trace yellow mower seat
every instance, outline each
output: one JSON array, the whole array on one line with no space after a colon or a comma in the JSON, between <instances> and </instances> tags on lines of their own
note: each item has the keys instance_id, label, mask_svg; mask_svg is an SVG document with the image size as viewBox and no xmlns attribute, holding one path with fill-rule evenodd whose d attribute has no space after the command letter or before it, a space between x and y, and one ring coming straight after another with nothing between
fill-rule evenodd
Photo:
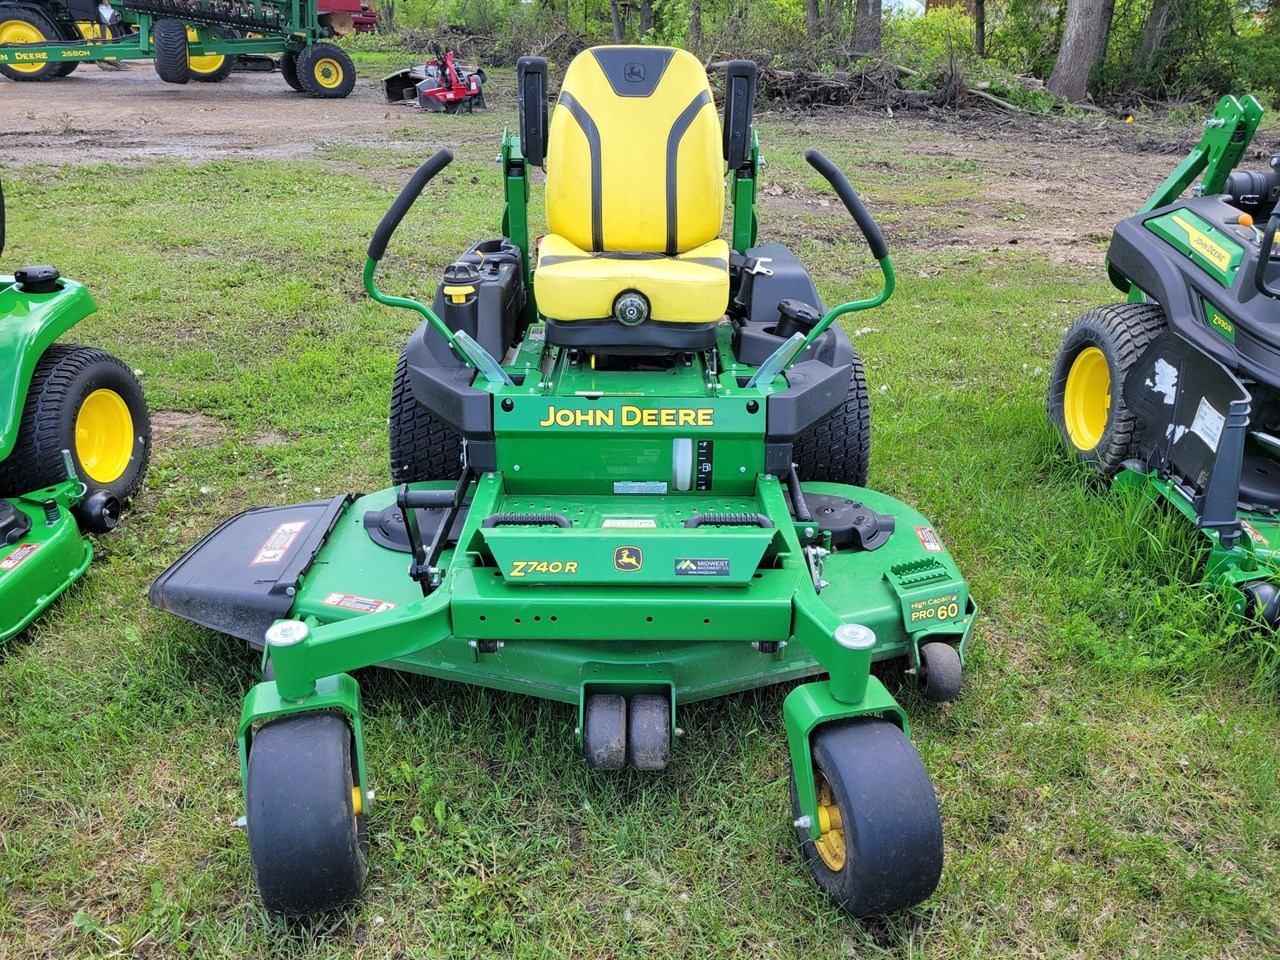
<instances>
[{"instance_id":1,"label":"yellow mower seat","mask_svg":"<svg viewBox=\"0 0 1280 960\"><path fill-rule=\"evenodd\" d=\"M729 245L718 238L724 216L725 170L720 122L703 66L691 53L673 48L616 46L592 48L576 57L566 72L548 133L545 196L549 234L542 239L533 280L539 312L558 323L608 319L620 294L637 290L649 301L649 318L662 324L712 324L723 316L729 299Z\"/></svg>"},{"instance_id":2,"label":"yellow mower seat","mask_svg":"<svg viewBox=\"0 0 1280 960\"><path fill-rule=\"evenodd\" d=\"M627 290L637 290L647 295L653 319L668 322L699 323L718 320L725 312L728 296L728 243L718 238L679 255L631 252L586 252L559 235L544 236L539 246L536 277L538 305L544 315L562 321L585 320L610 317L616 297Z\"/></svg>"}]
</instances>

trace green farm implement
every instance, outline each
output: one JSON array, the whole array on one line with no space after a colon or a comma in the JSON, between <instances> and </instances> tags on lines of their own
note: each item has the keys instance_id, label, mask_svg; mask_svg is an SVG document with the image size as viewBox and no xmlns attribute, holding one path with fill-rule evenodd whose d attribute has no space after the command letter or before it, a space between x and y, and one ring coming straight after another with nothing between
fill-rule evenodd
<instances>
[{"instance_id":1,"label":"green farm implement","mask_svg":"<svg viewBox=\"0 0 1280 960\"><path fill-rule=\"evenodd\" d=\"M1280 266L1272 258L1275 234L1280 224L1280 157L1272 157L1269 171L1236 170L1251 142L1264 110L1252 96L1222 98L1200 141L1137 214L1116 226L1107 259L1110 279L1128 300L1086 312L1065 334L1051 378L1047 409L1068 451L1119 485L1141 489L1166 503L1202 531L1211 543L1207 577L1227 589L1233 614L1280 626L1280 336Z\"/></svg>"},{"instance_id":2,"label":"green farm implement","mask_svg":"<svg viewBox=\"0 0 1280 960\"><path fill-rule=\"evenodd\" d=\"M322 41L346 30L350 23L350 14L319 14L315 0L122 0L114 7L109 0L0 0L0 75L15 81L46 81L69 75L79 64L106 61L152 60L162 81L183 85L190 80L218 82L230 75L237 57L280 57L283 77L291 88L317 98L345 98L355 86L355 68L348 54L336 45Z\"/></svg>"},{"instance_id":3,"label":"green farm implement","mask_svg":"<svg viewBox=\"0 0 1280 960\"><path fill-rule=\"evenodd\" d=\"M49 266L31 266L0 278L0 362L15 374L0 381L0 643L17 634L87 570L93 549L81 530L103 533L116 526L123 504L139 487L150 455L150 422L142 389L130 369L115 358L99 350L53 342L97 308L88 291ZM4 245L4 197L0 190L0 253Z\"/></svg>"},{"instance_id":4,"label":"green farm implement","mask_svg":"<svg viewBox=\"0 0 1280 960\"><path fill-rule=\"evenodd\" d=\"M565 702L575 711L566 726L591 769L660 771L668 763L682 705L774 683L799 681L782 705L794 780L788 818L819 887L855 916L890 913L928 898L943 870L942 825L931 780L909 739L906 713L871 670L872 661L903 659L928 699L954 699L977 608L935 528L911 507L865 487L869 453L868 393L861 362L837 319L885 303L895 283L886 241L851 186L833 164L813 150L807 162L834 189L864 235L884 281L878 295L826 309L802 263L782 244L758 241L755 201L760 160L752 123L756 65L740 60L728 66L723 128L702 65L687 52L659 47L599 47L571 63L548 123L546 61L519 61L520 131L501 142L505 200L501 237L476 242L443 271L432 306L381 292L374 276L394 231L427 185L453 160L443 149L419 167L372 235L363 279L372 298L423 317L402 354L391 391L391 488L367 495L250 510L224 522L157 579L150 594L154 606L264 648L265 678L248 692L239 727L248 842L258 888L269 910L305 915L354 901L363 887L376 763L366 759L356 668L376 665ZM534 243L526 210L533 167L545 167L546 230ZM733 208L731 244L720 238L727 175Z\"/></svg>"}]
</instances>

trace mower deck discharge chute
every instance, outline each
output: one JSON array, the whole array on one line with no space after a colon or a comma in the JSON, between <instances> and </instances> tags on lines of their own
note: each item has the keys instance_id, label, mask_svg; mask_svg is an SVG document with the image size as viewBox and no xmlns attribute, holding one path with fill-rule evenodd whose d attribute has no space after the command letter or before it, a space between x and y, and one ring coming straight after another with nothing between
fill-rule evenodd
<instances>
[{"instance_id":1,"label":"mower deck discharge chute","mask_svg":"<svg viewBox=\"0 0 1280 960\"><path fill-rule=\"evenodd\" d=\"M14 637L88 569L94 551L81 530L103 534L116 526L123 505L141 485L150 453L150 421L142 388L130 369L110 355L92 348L55 343L56 339L97 309L86 287L61 277L54 267L43 265L24 267L11 276L0 276L0 363L13 374L0 381L0 643ZM4 196L0 189L0 253L4 246Z\"/></svg>"},{"instance_id":2,"label":"mower deck discharge chute","mask_svg":"<svg viewBox=\"0 0 1280 960\"><path fill-rule=\"evenodd\" d=\"M872 661L905 657L931 699L954 698L976 607L934 528L909 506L865 488L870 429L862 364L836 318L887 301L894 276L882 235L843 175L816 151L807 159L835 189L867 238L885 280L878 296L825 310L805 269L783 245L757 242L754 205L759 157L751 122L755 64L729 66L723 131L703 68L689 53L665 48L599 47L572 62L548 125L545 60L519 62L520 136L503 136L504 236L475 244L446 269L432 307L380 292L373 278L391 235L423 189L453 158L441 150L416 172L373 234L365 269L366 290L381 303L412 309L425 318L403 352L392 389L391 465L396 487L366 496L249 511L224 523L155 581L155 606L266 647L271 677L249 691L240 725L249 843L260 892L270 910L307 914L356 899L364 879L364 826L371 798L354 669L373 664L558 700L577 706L576 736L590 767L659 770L667 764L681 704L804 677L783 704L793 769L793 824L818 884L850 913L874 916L918 903L933 892L942 868L942 830L933 788L908 738L906 713L870 671ZM546 164L547 236L532 244L526 214L531 168ZM734 208L732 246L719 238L727 169Z\"/></svg>"},{"instance_id":3,"label":"mower deck discharge chute","mask_svg":"<svg viewBox=\"0 0 1280 960\"><path fill-rule=\"evenodd\" d=\"M1275 583L1280 553L1280 339L1275 328L1280 316L1280 266L1272 258L1274 235L1280 224L1280 156L1267 172L1233 171L1249 146L1264 110L1252 96L1222 98L1198 145L1135 216L1117 225L1107 256L1109 276L1129 301L1092 310L1078 319L1063 337L1050 383L1047 409L1069 452L1118 484L1140 489L1169 504L1208 536L1211 546L1207 576L1228 590L1233 614L1280 626L1280 591ZM1202 178L1189 197L1181 196L1197 177Z\"/></svg>"}]
</instances>

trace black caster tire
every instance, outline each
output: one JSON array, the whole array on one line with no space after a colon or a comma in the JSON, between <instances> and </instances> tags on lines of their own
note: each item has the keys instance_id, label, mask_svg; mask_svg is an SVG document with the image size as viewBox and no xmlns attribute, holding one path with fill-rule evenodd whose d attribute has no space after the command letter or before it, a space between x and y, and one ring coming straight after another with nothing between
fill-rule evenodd
<instances>
[{"instance_id":1,"label":"black caster tire","mask_svg":"<svg viewBox=\"0 0 1280 960\"><path fill-rule=\"evenodd\" d=\"M937 702L948 702L956 699L959 695L962 683L962 663L958 648L946 642L935 641L922 644L919 649L918 681L921 692L927 699Z\"/></svg>"},{"instance_id":2,"label":"black caster tire","mask_svg":"<svg viewBox=\"0 0 1280 960\"><path fill-rule=\"evenodd\" d=\"M186 24L178 20L156 20L153 26L153 35L155 52L154 65L157 74L162 81L175 84L187 84L191 78L191 72Z\"/></svg>"},{"instance_id":3,"label":"black caster tire","mask_svg":"<svg viewBox=\"0 0 1280 960\"><path fill-rule=\"evenodd\" d=\"M280 70L283 78L288 86L295 91L304 92L298 73L298 54L287 50L282 56L280 62Z\"/></svg>"},{"instance_id":4,"label":"black caster tire","mask_svg":"<svg viewBox=\"0 0 1280 960\"><path fill-rule=\"evenodd\" d=\"M1128 373L1150 342L1167 328L1162 306L1148 303L1134 304L1126 303L1092 309L1076 320L1062 338L1050 380L1047 404L1048 417L1058 430L1064 446L1078 461L1091 465L1102 476L1111 477L1132 454L1139 424L1123 400L1123 386Z\"/></svg>"},{"instance_id":5,"label":"black caster tire","mask_svg":"<svg viewBox=\"0 0 1280 960\"><path fill-rule=\"evenodd\" d=\"M246 822L253 873L265 908L274 913L298 917L330 911L352 904L360 897L367 871L367 844L364 814L356 808L356 797L363 789L354 776L351 730L345 718L335 713L316 712L285 717L266 724L255 733L250 745L246 791Z\"/></svg>"},{"instance_id":6,"label":"black caster tire","mask_svg":"<svg viewBox=\"0 0 1280 960\"><path fill-rule=\"evenodd\" d=\"M584 726L582 735L583 753L589 768L597 770L619 770L625 766L627 757L627 701L623 696L615 694L594 694L587 697L584 712Z\"/></svg>"},{"instance_id":7,"label":"black caster tire","mask_svg":"<svg viewBox=\"0 0 1280 960\"><path fill-rule=\"evenodd\" d=\"M0 465L0 495L18 495L60 482L66 478L62 450L70 451L75 472L90 491L105 491L124 504L140 487L148 467L151 444L150 419L142 387L130 369L115 357L96 349L55 343L44 352L33 371L14 449Z\"/></svg>"},{"instance_id":8,"label":"black caster tire","mask_svg":"<svg viewBox=\"0 0 1280 960\"><path fill-rule=\"evenodd\" d=\"M316 43L306 48L298 55L297 72L303 91L314 98L331 99L346 98L354 88L356 77L355 66L349 55L339 47L328 43Z\"/></svg>"},{"instance_id":9,"label":"black caster tire","mask_svg":"<svg viewBox=\"0 0 1280 960\"><path fill-rule=\"evenodd\" d=\"M460 437L448 426L431 415L416 399L407 373L407 360L403 352L396 369L392 387L389 424L389 445L391 476L394 485L430 480L456 480L461 474L462 445Z\"/></svg>"},{"instance_id":10,"label":"black caster tire","mask_svg":"<svg viewBox=\"0 0 1280 960\"><path fill-rule=\"evenodd\" d=\"M871 424L868 387L860 357L854 352L851 377L845 402L826 418L800 435L794 444L793 456L800 478L806 481L820 481L865 486L867 482L871 449Z\"/></svg>"},{"instance_id":11,"label":"black caster tire","mask_svg":"<svg viewBox=\"0 0 1280 960\"><path fill-rule=\"evenodd\" d=\"M650 694L637 694L630 699L627 714L627 746L630 765L638 771L660 771L666 768L670 757L671 737L671 704L665 696Z\"/></svg>"},{"instance_id":12,"label":"black caster tire","mask_svg":"<svg viewBox=\"0 0 1280 960\"><path fill-rule=\"evenodd\" d=\"M926 770L910 740L893 723L877 718L857 718L821 726L812 739L819 801L830 812L833 828L814 844L803 829L796 828L803 855L819 888L841 908L855 917L882 916L919 904L936 890L943 864L943 837L936 796ZM791 788L793 817L801 816L793 771Z\"/></svg>"},{"instance_id":13,"label":"black caster tire","mask_svg":"<svg viewBox=\"0 0 1280 960\"><path fill-rule=\"evenodd\" d=\"M34 43L57 42L63 39L55 25L36 10L7 6L0 10L0 43ZM70 72L66 67L73 69L77 64L44 63L23 65L0 64L0 76L19 82L43 82L63 76Z\"/></svg>"},{"instance_id":14,"label":"black caster tire","mask_svg":"<svg viewBox=\"0 0 1280 960\"><path fill-rule=\"evenodd\" d=\"M1246 599L1246 615L1256 622L1272 629L1280 627L1280 589L1274 582L1258 580L1250 582L1241 587Z\"/></svg>"}]
</instances>

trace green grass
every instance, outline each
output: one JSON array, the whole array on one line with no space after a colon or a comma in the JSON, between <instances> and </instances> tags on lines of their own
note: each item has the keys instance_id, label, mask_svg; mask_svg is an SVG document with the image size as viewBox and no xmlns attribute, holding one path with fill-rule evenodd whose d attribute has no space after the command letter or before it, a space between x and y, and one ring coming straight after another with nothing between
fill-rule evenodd
<instances>
[{"instance_id":1,"label":"green grass","mask_svg":"<svg viewBox=\"0 0 1280 960\"><path fill-rule=\"evenodd\" d=\"M809 264L828 303L870 290L876 274L864 246L798 154L817 144L851 174L893 241L901 291L883 311L847 318L871 379L875 428L872 482L935 519L983 608L961 701L938 707L903 689L917 743L939 790L948 859L940 891L922 907L884 921L859 923L837 914L816 892L792 847L780 688L681 708L684 736L665 775L591 775L574 752L572 711L559 705L372 670L361 675L376 810L371 820L372 868L363 905L343 915L303 923L268 919L257 904L244 837L231 827L241 810L233 730L256 660L243 645L150 610L145 593L152 578L224 516L244 508L385 485L387 396L395 358L416 319L369 303L359 286L363 247L394 192L446 129L459 160L429 190L397 236L383 271L385 289L429 297L441 268L470 240L497 233L496 132L515 119L509 100L488 115L394 129L392 146L330 145L311 161L5 169L11 240L4 263L51 262L91 287L102 309L72 336L127 358L164 424L144 494L117 533L99 540L93 570L0 658L0 956L731 957L1260 957L1280 951L1280 738L1273 641L1235 629L1199 580L1200 544L1168 517L1098 490L1061 462L1043 419L1043 394L1058 337L1075 314L1114 297L1102 273L1103 238L1088 265L1055 262L1026 247L957 240L976 221L1020 226L1039 215L1010 184L1021 174L962 128L770 117L760 128L767 155L761 236L790 243ZM1157 163L1112 153L1099 164Z\"/></svg>"}]
</instances>

